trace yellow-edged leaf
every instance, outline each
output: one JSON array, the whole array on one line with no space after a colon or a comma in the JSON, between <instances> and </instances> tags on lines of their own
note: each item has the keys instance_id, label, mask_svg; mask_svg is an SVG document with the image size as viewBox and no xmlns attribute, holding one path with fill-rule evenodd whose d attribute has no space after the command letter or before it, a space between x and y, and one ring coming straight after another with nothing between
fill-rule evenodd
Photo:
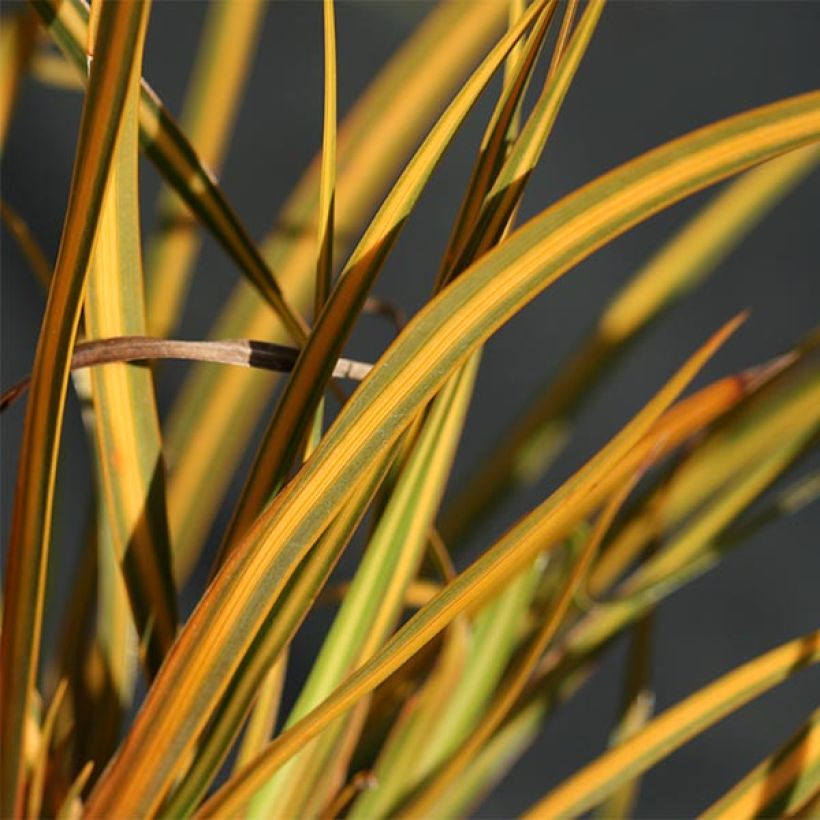
<instances>
[{"instance_id":1,"label":"yellow-edged leaf","mask_svg":"<svg viewBox=\"0 0 820 820\"><path fill-rule=\"evenodd\" d=\"M163 807L162 814L169 816L191 815L215 777L259 692L259 688L283 648L287 646L323 587L366 510L370 500L383 479L391 459L389 455L363 481L341 515L336 519L291 580L280 604L274 610L269 619L269 626L251 648L232 680L230 686L215 712L205 737L199 746L189 771Z\"/></svg>"},{"instance_id":2,"label":"yellow-edged leaf","mask_svg":"<svg viewBox=\"0 0 820 820\"><path fill-rule=\"evenodd\" d=\"M224 555L242 537L258 514L284 481L315 409L324 392L329 377L327 358L341 349L349 335L375 279L432 173L463 121L512 48L551 0L537 0L512 30L503 36L463 86L407 165L345 265L305 345L268 425L224 540Z\"/></svg>"},{"instance_id":3,"label":"yellow-edged leaf","mask_svg":"<svg viewBox=\"0 0 820 820\"><path fill-rule=\"evenodd\" d=\"M441 526L446 538L455 544L514 489L532 484L545 472L569 436L572 414L595 382L608 372L608 366L649 323L714 271L727 255L784 195L815 168L820 158L820 147L813 145L794 151L752 170L730 183L638 270L601 315L591 337L584 342L554 380L548 384L504 434L446 508Z\"/></svg>"},{"instance_id":4,"label":"yellow-edged leaf","mask_svg":"<svg viewBox=\"0 0 820 820\"><path fill-rule=\"evenodd\" d=\"M820 94L812 93L759 108L697 131L661 147L587 185L529 222L458 278L415 317L350 399L309 461L260 518L223 567L180 636L118 756L93 793L90 806L93 811L144 813L156 805L172 777L180 751L192 742L266 618L289 576L348 498L352 486L383 455L456 366L505 321L574 264L634 224L683 197L734 172L820 137ZM365 677L370 687L446 625L446 618L486 596L524 564L533 546L489 554L461 577L465 587L441 594L439 602L456 595L459 605L439 611L435 601L426 607L427 630L405 627L401 651L396 651L396 640ZM355 674L343 694L283 735L232 794L231 799L241 801L283 761L361 694ZM592 494L577 488L590 473L569 484L554 502L564 510L554 523L556 530L588 512L617 471L610 469ZM497 557L504 569L491 582L487 574ZM208 642L198 639L202 628L208 629ZM604 461L614 460L613 449L606 449ZM558 504L569 496L579 502ZM711 347L695 358L699 363ZM628 467L629 457L617 463Z\"/></svg>"},{"instance_id":5,"label":"yellow-edged leaf","mask_svg":"<svg viewBox=\"0 0 820 820\"><path fill-rule=\"evenodd\" d=\"M503 21L505 9L497 2L476 4L446 3L438 7L381 72L346 119L339 133L337 160L337 243L347 246L426 127L444 103L451 89L478 57L481 50ZM172 535L177 551L177 576L187 577L229 482L277 380L252 374L199 366L193 369L170 415L166 439L171 475L169 498ZM318 158L306 173L285 206L277 224L262 248L267 259L280 271L283 288L290 302L307 312L312 304L316 260L315 231L320 162ZM288 341L281 325L251 289L240 284L214 328L214 338L264 338L282 342Z\"/></svg>"},{"instance_id":6,"label":"yellow-edged leaf","mask_svg":"<svg viewBox=\"0 0 820 820\"><path fill-rule=\"evenodd\" d=\"M117 629L113 612L122 593L116 567L121 568L149 679L154 676L175 639L177 626L176 596L171 571L171 553L165 499L165 470L151 369L139 365L117 364L91 370L96 456L101 491L100 506L106 522L108 538L100 538L100 548L114 550L115 563L100 557L100 579L108 588L104 595L114 608L101 614L104 642L113 657L121 657L110 669L115 678L127 674L130 635L128 623ZM85 335L90 339L145 334L145 325L138 189L138 114L140 64L132 77L105 197L84 302ZM117 689L127 689L131 680L116 680Z\"/></svg>"},{"instance_id":7,"label":"yellow-edged leaf","mask_svg":"<svg viewBox=\"0 0 820 820\"><path fill-rule=\"evenodd\" d=\"M302 318L290 307L270 269L247 231L230 205L212 172L203 165L195 151L151 87L143 79L139 112L141 144L160 172L196 215L208 228L258 291L280 316L291 338L300 342L304 339L307 329ZM32 0L32 5L66 57L85 75L86 58L85 47L88 37L88 8L82 0Z\"/></svg>"},{"instance_id":8,"label":"yellow-edged leaf","mask_svg":"<svg viewBox=\"0 0 820 820\"><path fill-rule=\"evenodd\" d=\"M218 172L221 167L258 40L266 6L264 0L243 0L237 4L217 1L210 3L180 120L180 128L196 150L201 162L208 168ZM199 246L199 234L187 208L171 190L164 189L158 204L160 230L148 247L146 262L147 320L151 335L163 337L169 335L175 326L183 303Z\"/></svg>"},{"instance_id":9,"label":"yellow-edged leaf","mask_svg":"<svg viewBox=\"0 0 820 820\"><path fill-rule=\"evenodd\" d=\"M273 771L333 719L386 678L451 623L452 619L482 603L549 546L553 546L611 493L619 483L640 467L651 454L657 456L661 451L656 442L649 452L646 447L636 446L652 424L739 323L737 318L723 328L687 362L675 376L623 430L583 468L452 582L432 601L405 624L376 656L359 668L320 706L284 733L246 770L234 778L206 803L203 813L241 805L254 790L265 773Z\"/></svg>"},{"instance_id":10,"label":"yellow-edged leaf","mask_svg":"<svg viewBox=\"0 0 820 820\"><path fill-rule=\"evenodd\" d=\"M380 518L355 576L286 725L292 725L317 705L354 669L377 651L390 635L401 614L407 588L417 573L428 539L428 534L449 475L466 412L478 361L473 359L433 402L423 428ZM294 760L256 796L249 809L251 817L267 817L275 808L290 816L307 816L326 801L327 784L322 783L322 776L339 754L340 739L347 725L347 721L340 721Z\"/></svg>"},{"instance_id":11,"label":"yellow-edged leaf","mask_svg":"<svg viewBox=\"0 0 820 820\"><path fill-rule=\"evenodd\" d=\"M660 715L635 737L605 754L560 785L529 811L524 817L554 820L578 816L604 798L626 778L633 777L646 770L675 749L757 696L787 679L803 668L820 660L820 632L815 632L781 646L739 667Z\"/></svg>"},{"instance_id":12,"label":"yellow-edged leaf","mask_svg":"<svg viewBox=\"0 0 820 820\"><path fill-rule=\"evenodd\" d=\"M785 745L753 769L725 795L701 815L702 820L728 820L739 817L787 817L820 789L820 709L817 709L788 741Z\"/></svg>"},{"instance_id":13,"label":"yellow-edged leaf","mask_svg":"<svg viewBox=\"0 0 820 820\"><path fill-rule=\"evenodd\" d=\"M5 579L4 611L0 671L3 775L0 814L19 816L24 786L22 765L23 721L35 676L40 643L45 577L51 532L51 516L57 457L68 376L68 365L76 335L87 272L131 72L138 61L138 32L143 24L147 5L125 1L105 4L101 20L101 42L92 67L87 99L83 110L77 152L61 244L35 356L31 388L24 425Z\"/></svg>"},{"instance_id":14,"label":"yellow-edged leaf","mask_svg":"<svg viewBox=\"0 0 820 820\"><path fill-rule=\"evenodd\" d=\"M492 702L469 736L452 757L400 807L400 816L405 818L429 816L434 811L439 799L501 725L514 706L540 659L554 638L564 619L598 549L612 522L637 481L640 473L636 473L613 495L606 505L564 582L554 604L550 607L548 615L523 650L508 678L502 682Z\"/></svg>"}]
</instances>

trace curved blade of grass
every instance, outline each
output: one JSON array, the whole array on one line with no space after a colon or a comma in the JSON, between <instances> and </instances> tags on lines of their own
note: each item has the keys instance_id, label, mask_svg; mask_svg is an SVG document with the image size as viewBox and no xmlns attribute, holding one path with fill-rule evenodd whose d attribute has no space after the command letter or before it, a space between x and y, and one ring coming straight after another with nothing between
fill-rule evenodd
<instances>
[{"instance_id":1,"label":"curved blade of grass","mask_svg":"<svg viewBox=\"0 0 820 820\"><path fill-rule=\"evenodd\" d=\"M503 682L486 712L453 756L399 808L400 817L423 817L434 811L439 798L493 735L513 708L535 668L563 622L597 551L612 522L637 481L640 473L635 473L608 501L587 541L563 584L554 604L550 608L548 615L529 642L507 679Z\"/></svg>"},{"instance_id":2,"label":"curved blade of grass","mask_svg":"<svg viewBox=\"0 0 820 820\"><path fill-rule=\"evenodd\" d=\"M565 700L589 674L589 670L599 653L619 631L650 610L661 600L687 582L709 568L701 563L696 570L684 566L675 582L655 589L653 595L639 594L631 597L632 612L627 613L624 608L619 612L622 617L610 619L608 629L595 631L595 637L583 636L583 622L564 639L556 650L546 656L538 673L528 686L528 690L510 720L513 725L523 715L535 712L531 721L542 719L553 710L556 704ZM724 552L744 538L747 532L754 530L783 514L791 514L820 495L820 481L816 475L806 481L801 481L788 489L772 504L766 507L750 521L738 538L728 532L721 536L721 550ZM596 620L595 610L583 620ZM613 605L606 605L608 611Z\"/></svg>"},{"instance_id":3,"label":"curved blade of grass","mask_svg":"<svg viewBox=\"0 0 820 820\"><path fill-rule=\"evenodd\" d=\"M323 0L324 38L324 77L323 134L319 188L316 279L314 291L314 316L318 316L323 308L332 287L332 272L335 212L336 142L336 51L335 17L333 0ZM324 420L324 398L320 398L315 411L312 426L307 435L305 453L312 452L321 437Z\"/></svg>"},{"instance_id":4,"label":"curved blade of grass","mask_svg":"<svg viewBox=\"0 0 820 820\"><path fill-rule=\"evenodd\" d=\"M449 820L473 815L473 811L480 801L503 777L511 766L531 744L541 727L541 704L536 702L527 709L520 710L487 742L462 773L459 779L441 796L436 807L436 816L442 820Z\"/></svg>"},{"instance_id":5,"label":"curved blade of grass","mask_svg":"<svg viewBox=\"0 0 820 820\"><path fill-rule=\"evenodd\" d=\"M817 414L815 409L820 400L820 373L815 369L778 388L776 384L756 395L742 414L723 429L718 428L675 472L665 483L660 496L656 492L647 503L647 509L652 508L651 519L643 510L629 518L614 538L591 574L589 588L591 595L597 597L614 582L652 539L665 536L725 488L729 490L773 452L796 437L809 435Z\"/></svg>"},{"instance_id":6,"label":"curved blade of grass","mask_svg":"<svg viewBox=\"0 0 820 820\"><path fill-rule=\"evenodd\" d=\"M346 119L339 133L337 160L337 242L346 246L360 231L360 225L446 98L503 20L504 6L491 2L478 4L446 3L440 5L382 71ZM221 373L213 368L195 367L187 380L170 416L166 440L172 471L169 498L172 534L179 553L177 571L180 578L186 577L201 547L203 539L276 381L241 372ZM314 226L318 201L320 160L316 160L299 183L263 248L266 258L281 272L283 288L291 302L307 312L312 304L316 257ZM264 338L280 342L288 341L281 327L251 289L240 284L218 322L214 336Z\"/></svg>"},{"instance_id":7,"label":"curved blade of grass","mask_svg":"<svg viewBox=\"0 0 820 820\"><path fill-rule=\"evenodd\" d=\"M143 79L140 103L140 136L143 147L160 172L193 212L211 232L261 295L279 315L293 340L303 342L307 329L303 320L287 303L277 282L263 257L227 200L212 172L201 162L193 148L150 86ZM83 73L85 69L86 59L85 46L88 36L88 10L82 0L30 0L41 20L65 55Z\"/></svg>"},{"instance_id":8,"label":"curved blade of grass","mask_svg":"<svg viewBox=\"0 0 820 820\"><path fill-rule=\"evenodd\" d=\"M217 2L211 2L205 21L197 55L179 122L181 130L195 148L202 163L217 172L221 166L235 121L238 108L256 49L267 4L259 0L245 0L239 3ZM161 192L158 208L160 230L148 246L146 261L147 316L151 335L163 337L169 335L175 326L184 301L200 244L199 234L187 208L170 189Z\"/></svg>"},{"instance_id":9,"label":"curved blade of grass","mask_svg":"<svg viewBox=\"0 0 820 820\"><path fill-rule=\"evenodd\" d=\"M770 505L737 528L728 525L741 507L738 503L733 510L729 505L736 502L736 498L730 498L722 505L723 521L711 516L712 532L704 535L711 540L700 541L697 560L684 560L682 564L670 568L663 581L629 595L598 605L571 630L559 651L546 661L542 676L549 676L558 668L574 667L593 656L624 628L646 613L658 602L718 563L725 554L739 545L753 532L781 516L794 513L818 497L818 487L816 477L806 485L802 481L787 490ZM774 480L790 462L775 455L752 475L738 493L744 495L743 502L749 504L762 489ZM683 533L681 538L685 540L689 534Z\"/></svg>"},{"instance_id":10,"label":"curved blade of grass","mask_svg":"<svg viewBox=\"0 0 820 820\"><path fill-rule=\"evenodd\" d=\"M390 816L399 800L448 756L465 737L485 708L515 648L522 620L532 601L532 594L542 574L542 568L537 560L534 566L526 570L506 586L499 595L480 610L472 625L467 655L446 699L420 697L409 720L419 725L416 733L404 732L404 736L391 738L394 748L391 755L384 750L375 763L375 787L360 796L349 813L350 817Z\"/></svg>"},{"instance_id":11,"label":"curved blade of grass","mask_svg":"<svg viewBox=\"0 0 820 820\"><path fill-rule=\"evenodd\" d=\"M820 788L820 709L817 709L784 746L753 769L725 795L700 816L705 820L727 820L734 817L780 817L787 816Z\"/></svg>"},{"instance_id":12,"label":"curved blade of grass","mask_svg":"<svg viewBox=\"0 0 820 820\"><path fill-rule=\"evenodd\" d=\"M788 679L799 670L820 660L820 632L815 632L785 644L739 667L660 715L635 737L604 755L564 782L529 811L524 817L558 819L578 816L606 796L624 780L645 771L675 749L767 690Z\"/></svg>"},{"instance_id":13,"label":"curved blade of grass","mask_svg":"<svg viewBox=\"0 0 820 820\"><path fill-rule=\"evenodd\" d=\"M123 1L105 4L100 30L105 33L92 69L87 99L83 110L78 147L62 240L35 356L31 394L25 418L6 571L0 679L2 694L0 701L3 769L1 813L11 816L20 814L23 785L21 758L23 721L35 676L40 641L45 575L51 529L51 515L57 454L68 376L68 364L77 330L83 291L130 75L137 63L138 35L147 6Z\"/></svg>"},{"instance_id":14,"label":"curved blade of grass","mask_svg":"<svg viewBox=\"0 0 820 820\"><path fill-rule=\"evenodd\" d=\"M313 412L324 392L329 374L327 367L328 357L339 352L347 339L369 291L396 239L441 157L463 121L514 45L543 10L547 0L538 0L511 31L503 36L465 84L430 132L395 184L347 262L299 358L270 421L223 542L223 557L245 532L273 494L280 488L290 468Z\"/></svg>"},{"instance_id":15,"label":"curved blade of grass","mask_svg":"<svg viewBox=\"0 0 820 820\"><path fill-rule=\"evenodd\" d=\"M379 653L350 676L327 700L271 744L263 755L215 794L202 809L203 814L241 805L267 773L272 772L338 715L390 675L457 617L487 599L547 547L568 534L575 525L605 499L624 476L635 470L647 457L646 449L635 445L707 359L737 326L737 319L727 325L696 353L676 375L618 435L582 469L450 584L432 601L405 624Z\"/></svg>"},{"instance_id":16,"label":"curved blade of grass","mask_svg":"<svg viewBox=\"0 0 820 820\"><path fill-rule=\"evenodd\" d=\"M676 568L695 564L703 549L783 472L796 457L820 426L820 413L815 412L809 423L792 438L762 459L729 489L712 504L656 557L643 564L623 585L623 594L628 595L646 590L670 577Z\"/></svg>"},{"instance_id":17,"label":"curved blade of grass","mask_svg":"<svg viewBox=\"0 0 820 820\"><path fill-rule=\"evenodd\" d=\"M378 650L394 628L403 608L405 592L418 570L428 539L428 533L449 476L467 408L478 361L474 359L434 401L427 419L374 532L350 587L287 723L292 725L316 706L354 669ZM267 817L275 809L288 816L309 816L307 804L316 797L322 805L322 776L337 755L347 722L340 721L295 759L254 797L249 810L252 817Z\"/></svg>"},{"instance_id":18,"label":"curved blade of grass","mask_svg":"<svg viewBox=\"0 0 820 820\"><path fill-rule=\"evenodd\" d=\"M101 813L146 811L162 796L181 750L190 744L252 641L290 574L345 502L353 483L393 444L424 403L459 364L497 328L568 269L610 239L669 204L748 165L820 137L820 94L813 93L747 112L669 143L587 185L529 222L458 278L415 317L349 400L312 457L257 522L219 574L178 639L175 652L163 669L118 756L96 789L90 806ZM356 677L344 696L310 719L283 735L263 766L249 768L263 780L291 753L294 735L301 744L358 697ZM458 607L445 607L447 616L490 593L505 579L484 574L500 550L465 576L467 593L453 588ZM411 654L444 627L433 603L426 607L430 633L410 629L401 652L394 652L389 663L381 661L367 680L376 683L404 653ZM511 576L527 560L526 548L501 561ZM564 506L567 518L589 512L581 502ZM593 506L602 483L593 493L577 493ZM196 638L203 627L209 631L207 644Z\"/></svg>"},{"instance_id":19,"label":"curved blade of grass","mask_svg":"<svg viewBox=\"0 0 820 820\"><path fill-rule=\"evenodd\" d=\"M441 529L447 541L455 544L516 488L532 484L543 474L567 438L575 409L608 368L646 326L710 274L772 207L817 166L820 156L819 146L810 146L785 155L744 174L718 194L634 274L600 318L592 335L563 367L557 379L549 384L498 442L445 509Z\"/></svg>"},{"instance_id":20,"label":"curved blade of grass","mask_svg":"<svg viewBox=\"0 0 820 820\"><path fill-rule=\"evenodd\" d=\"M24 8L12 13L5 15L0 30L0 156L2 154L10 121L20 84L32 54L37 32L36 20L28 8Z\"/></svg>"},{"instance_id":21,"label":"curved blade of grass","mask_svg":"<svg viewBox=\"0 0 820 820\"><path fill-rule=\"evenodd\" d=\"M510 145L519 132L520 109L524 95L534 72L537 60L558 4L553 2L532 30L525 44L520 42L511 50L504 67L505 81L501 96L485 130L480 149L444 254L434 290L438 292L453 275L481 211L481 206L508 153ZM520 16L511 21L510 29Z\"/></svg>"},{"instance_id":22,"label":"curved blade of grass","mask_svg":"<svg viewBox=\"0 0 820 820\"><path fill-rule=\"evenodd\" d=\"M556 70L547 82L518 138L486 195L467 244L461 251L456 270L475 259L501 236L513 212L519 203L528 178L540 158L561 106L583 58L604 8L605 0L592 0L588 5Z\"/></svg>"},{"instance_id":23,"label":"curved blade of grass","mask_svg":"<svg viewBox=\"0 0 820 820\"><path fill-rule=\"evenodd\" d=\"M426 737L435 730L435 720L446 708L454 688L466 673L471 636L467 618L461 615L450 624L443 636L443 646L432 668L417 693L407 701L406 705L395 721L391 732L380 750L373 773L375 801L367 800L364 792L351 809L349 816L357 818L391 815L373 815L372 810L391 806L402 793L403 781L392 774L405 770L409 778L413 778L418 770L420 751L423 757ZM387 775L383 782L381 775Z\"/></svg>"},{"instance_id":24,"label":"curved blade of grass","mask_svg":"<svg viewBox=\"0 0 820 820\"><path fill-rule=\"evenodd\" d=\"M151 681L174 641L178 622L176 596L171 570L171 550L166 511L164 462L152 373L146 368L123 363L91 370L96 451L103 497L99 500L104 507L114 554L123 574L141 647L146 651L142 660ZM130 83L112 168L106 190L84 302L86 337L95 339L145 333L143 282L141 259L138 178L138 134L139 66Z\"/></svg>"},{"instance_id":25,"label":"curved blade of grass","mask_svg":"<svg viewBox=\"0 0 820 820\"><path fill-rule=\"evenodd\" d=\"M269 625L246 656L214 714L211 725L197 751L191 769L163 807L162 814L168 816L188 816L194 811L216 775L240 729L243 721L258 694L260 684L284 647L289 643L331 573L389 467L392 457L390 453L362 482L341 515L334 522L298 570L285 593L283 602L275 608L269 619Z\"/></svg>"},{"instance_id":26,"label":"curved blade of grass","mask_svg":"<svg viewBox=\"0 0 820 820\"><path fill-rule=\"evenodd\" d=\"M323 0L324 36L324 96L323 117L324 123L321 156L320 187L318 215L318 251L314 315L319 315L331 290L336 174L336 43L334 5L333 0Z\"/></svg>"}]
</instances>

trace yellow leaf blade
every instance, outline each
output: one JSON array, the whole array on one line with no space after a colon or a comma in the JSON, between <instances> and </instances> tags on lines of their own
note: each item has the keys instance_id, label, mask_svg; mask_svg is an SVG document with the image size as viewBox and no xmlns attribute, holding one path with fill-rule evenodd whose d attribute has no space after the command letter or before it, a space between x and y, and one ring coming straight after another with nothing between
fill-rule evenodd
<instances>
[{"instance_id":1,"label":"yellow leaf blade","mask_svg":"<svg viewBox=\"0 0 820 820\"><path fill-rule=\"evenodd\" d=\"M816 632L790 642L739 667L660 715L635 737L607 753L564 782L529 811L524 817L555 820L577 816L601 800L625 778L633 777L644 771L673 750L763 692L784 681L801 669L820 661L820 633Z\"/></svg>"},{"instance_id":2,"label":"yellow leaf blade","mask_svg":"<svg viewBox=\"0 0 820 820\"><path fill-rule=\"evenodd\" d=\"M587 185L529 222L458 278L415 317L351 398L304 467L254 525L218 575L180 636L174 653L165 664L116 761L97 786L90 805L97 812L143 813L155 805L172 776L177 755L197 734L292 572L346 501L353 485L388 450L425 402L467 356L510 317L576 263L614 237L668 205L732 173L820 137L820 94L812 93L756 109L692 133L655 150ZM468 607L493 587L483 575L489 565L483 562L465 582L470 592L458 594L459 606ZM411 654L430 638L420 632L405 642L402 651ZM275 767L272 754L253 774L264 779ZM720 335L688 365L693 369L723 339ZM524 550L502 565L513 575L520 566ZM427 614L440 630L443 626L432 601ZM568 506L567 519L588 510L582 504ZM197 639L201 629L208 629L208 643ZM325 724L313 718L311 732ZM596 497L583 495L585 503L593 504ZM391 666L382 664L378 674L384 674ZM302 726L300 740L310 739Z\"/></svg>"},{"instance_id":3,"label":"yellow leaf blade","mask_svg":"<svg viewBox=\"0 0 820 820\"><path fill-rule=\"evenodd\" d=\"M51 532L51 516L58 449L68 377L68 366L76 334L87 271L130 75L138 61L138 32L143 23L146 5L124 1L105 4L100 26L105 35L92 67L88 94L81 121L79 143L58 260L52 281L34 362L31 390L25 416L5 581L4 612L0 665L3 775L0 813L10 816L20 815L23 789L22 749L23 721L35 676L41 631L45 577Z\"/></svg>"}]
</instances>

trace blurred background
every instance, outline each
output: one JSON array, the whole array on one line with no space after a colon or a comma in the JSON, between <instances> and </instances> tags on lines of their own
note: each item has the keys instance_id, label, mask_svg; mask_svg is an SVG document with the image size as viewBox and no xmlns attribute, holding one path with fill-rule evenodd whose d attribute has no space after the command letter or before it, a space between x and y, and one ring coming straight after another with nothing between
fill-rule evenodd
<instances>
[{"instance_id":1,"label":"blurred background","mask_svg":"<svg viewBox=\"0 0 820 820\"><path fill-rule=\"evenodd\" d=\"M579 185L648 148L721 117L820 86L820 2L620 2L610 3L565 103L540 166L531 180L520 219L525 220ZM698 383L767 360L797 341L820 320L820 178L817 171L784 200L707 281L646 332L628 355L614 366L581 412L573 441L543 482L504 506L473 540L473 554L488 544L602 446L706 337L736 312L749 307L752 318L707 369ZM659 711L761 651L818 626L820 573L820 504L762 532L719 567L660 606L654 640L653 677ZM221 182L254 237L270 228L283 201L322 143L322 49L321 4L305 2L271 2ZM535 301L489 342L456 467L454 486L574 347L619 285L706 199L701 195L655 218L589 259ZM705 807L790 733L820 700L820 676L815 668L747 707L648 772L637 811L640 817L684 817ZM79 93L49 88L29 78L22 88L2 163L2 196L22 215L53 259L59 240L81 107ZM608 655L603 670L546 727L536 743L475 813L482 817L512 816L604 749L619 703L623 648L619 643ZM374 290L412 314L426 299L498 88L496 84L482 99L439 167ZM431 8L427 2L348 2L338 2L339 110L342 117L384 62ZM201 1L154 0L143 72L171 111L179 114L206 7ZM45 300L6 231L2 234L2 387L29 372ZM51 584L58 595L77 551L90 491L90 468L77 407L72 395L66 416L59 476ZM214 242L206 238L178 338L203 338L239 274ZM8 534L23 403L2 417L2 531ZM302 680L332 615L327 613L309 619L294 649L290 698ZM377 318L364 318L347 348L347 355L373 361L393 337L391 327ZM154 167L142 162L143 229L151 230L159 182ZM167 410L186 366L168 363L157 370L161 410ZM214 550L238 488L234 488L215 525ZM189 609L203 576L199 575L185 595ZM350 574L355 548L339 572ZM48 623L46 647L55 628Z\"/></svg>"}]
</instances>

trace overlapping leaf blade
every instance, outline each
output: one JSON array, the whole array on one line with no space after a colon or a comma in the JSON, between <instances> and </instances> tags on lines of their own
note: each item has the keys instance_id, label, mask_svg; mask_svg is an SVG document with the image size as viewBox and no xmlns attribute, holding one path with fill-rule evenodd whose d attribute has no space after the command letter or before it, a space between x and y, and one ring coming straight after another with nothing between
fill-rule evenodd
<instances>
[{"instance_id":1,"label":"overlapping leaf blade","mask_svg":"<svg viewBox=\"0 0 820 820\"><path fill-rule=\"evenodd\" d=\"M348 496L350 479L361 475L399 435L420 406L465 356L530 299L594 249L656 211L709 184L820 137L820 94L804 95L739 115L670 143L588 185L530 222L459 278L415 318L354 395L307 464L252 529L224 567L180 637L172 662L166 663L119 756L91 798L93 811L144 811L155 805L173 774L173 762L196 733L209 708L224 689L228 670L235 668L289 575ZM265 777L280 760L271 753L253 773ZM469 596L459 594L459 606L468 606L485 586L477 582ZM206 623L211 638L205 647L194 638ZM318 731L331 712L311 721L311 731ZM187 675L182 670L201 664L203 674ZM295 726L300 742L312 736ZM406 649L425 641L417 633ZM487 567L484 563L476 571L480 577ZM339 698L332 708L349 702ZM383 674L390 664L378 667Z\"/></svg>"},{"instance_id":2,"label":"overlapping leaf blade","mask_svg":"<svg viewBox=\"0 0 820 820\"><path fill-rule=\"evenodd\" d=\"M3 687L1 700L3 776L1 813L11 816L21 813L23 721L35 677L41 632L45 575L51 534L51 515L58 449L68 377L68 365L77 329L87 272L131 73L138 64L139 31L144 22L146 5L124 1L105 4L100 25L100 44L93 64L87 99L83 111L73 177L61 243L38 344L18 466L18 477L6 573L0 678Z\"/></svg>"}]
</instances>

